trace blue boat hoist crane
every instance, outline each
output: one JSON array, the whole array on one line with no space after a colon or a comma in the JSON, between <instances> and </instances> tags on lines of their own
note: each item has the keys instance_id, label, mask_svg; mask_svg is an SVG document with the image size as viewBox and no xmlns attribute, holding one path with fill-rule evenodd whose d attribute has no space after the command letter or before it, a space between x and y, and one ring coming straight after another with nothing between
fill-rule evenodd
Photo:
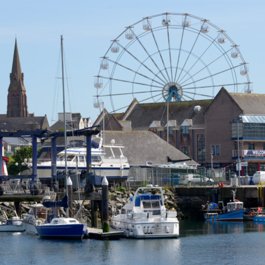
<instances>
[{"instance_id":1,"label":"blue boat hoist crane","mask_svg":"<svg viewBox=\"0 0 265 265\"><path fill-rule=\"evenodd\" d=\"M58 137L64 137L64 131L56 132L51 132L47 130L43 130L37 129L38 130L24 131L21 130L12 132L0 131L0 168L2 168L3 162L3 137L11 137L18 138L22 137L26 138L27 137L32 139L32 174L28 176L24 176L23 178L27 178L31 180L30 182L31 187L34 187L37 179L37 157L38 153L37 146L37 140L39 139L44 140L51 139L51 162L52 160L51 174L52 180L55 181L57 176L56 160L57 148L56 141ZM93 187L95 183L95 178L93 178L93 174L91 172L91 154L92 140L92 136L99 134L100 130L99 126L95 126L77 130L67 131L67 136L85 136L86 140L87 155L86 158L87 165L86 180L86 186L85 191L90 192ZM0 180L7 180L15 177L18 178L21 176L3 176L1 170L0 175ZM32 193L34 193L34 189L31 189Z\"/></svg>"}]
</instances>

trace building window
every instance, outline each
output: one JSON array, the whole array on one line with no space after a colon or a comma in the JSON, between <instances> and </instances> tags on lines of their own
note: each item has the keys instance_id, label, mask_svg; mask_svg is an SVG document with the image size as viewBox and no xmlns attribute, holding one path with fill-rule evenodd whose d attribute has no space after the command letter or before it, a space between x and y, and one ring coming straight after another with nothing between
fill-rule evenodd
<instances>
[{"instance_id":1,"label":"building window","mask_svg":"<svg viewBox=\"0 0 265 265\"><path fill-rule=\"evenodd\" d=\"M197 137L197 160L201 162L205 161L205 138L203 134L198 134Z\"/></svg>"},{"instance_id":2,"label":"building window","mask_svg":"<svg viewBox=\"0 0 265 265\"><path fill-rule=\"evenodd\" d=\"M248 150L255 150L255 144L253 143L248 143Z\"/></svg>"},{"instance_id":3,"label":"building window","mask_svg":"<svg viewBox=\"0 0 265 265\"><path fill-rule=\"evenodd\" d=\"M212 145L211 148L211 152L213 156L220 156L220 145Z\"/></svg>"},{"instance_id":4,"label":"building window","mask_svg":"<svg viewBox=\"0 0 265 265\"><path fill-rule=\"evenodd\" d=\"M189 126L181 126L181 132L184 136L185 135L189 134Z\"/></svg>"}]
</instances>

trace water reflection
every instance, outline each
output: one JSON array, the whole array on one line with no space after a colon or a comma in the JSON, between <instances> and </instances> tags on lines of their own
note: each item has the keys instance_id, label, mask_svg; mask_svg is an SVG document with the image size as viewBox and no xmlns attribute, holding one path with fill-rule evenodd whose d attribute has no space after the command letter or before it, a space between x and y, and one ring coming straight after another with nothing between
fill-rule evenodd
<instances>
[{"instance_id":1,"label":"water reflection","mask_svg":"<svg viewBox=\"0 0 265 265\"><path fill-rule=\"evenodd\" d=\"M198 235L209 234L215 234L234 233L255 232L264 232L265 230L265 223L245 222L214 222L192 221L186 221L186 220L180 222L180 236Z\"/></svg>"}]
</instances>

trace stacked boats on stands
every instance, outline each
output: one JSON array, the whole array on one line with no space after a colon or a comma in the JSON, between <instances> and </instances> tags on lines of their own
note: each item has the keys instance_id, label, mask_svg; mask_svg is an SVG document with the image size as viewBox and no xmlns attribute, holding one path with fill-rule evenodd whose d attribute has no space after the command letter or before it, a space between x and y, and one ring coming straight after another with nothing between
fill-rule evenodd
<instances>
[{"instance_id":1,"label":"stacked boats on stands","mask_svg":"<svg viewBox=\"0 0 265 265\"><path fill-rule=\"evenodd\" d=\"M130 167L128 160L123 151L124 146L115 144L114 140L111 141L111 144L107 145L102 144L103 139L100 139L99 145L91 148L91 169L95 176L106 176L109 181L123 181L127 179ZM57 154L56 163L57 173L63 173L65 169L65 158L67 162L67 168L69 172L74 172L78 171L78 174L82 176L81 172L86 172L87 168L86 158L87 154L87 150L86 147L72 147L66 149L66 157L65 154L65 149ZM46 160L40 157L37 164L38 176L40 180L43 180L51 178L51 160Z\"/></svg>"},{"instance_id":2,"label":"stacked boats on stands","mask_svg":"<svg viewBox=\"0 0 265 265\"><path fill-rule=\"evenodd\" d=\"M111 222L111 226L115 229L119 230L124 231L126 237L135 238L175 238L179 236L179 222L177 216L177 212L174 210L167 210L165 206L164 197L164 192L162 187L149 185L145 187L139 187L135 192L134 196L131 196L127 204L125 204L120 213L112 217Z\"/></svg>"}]
</instances>

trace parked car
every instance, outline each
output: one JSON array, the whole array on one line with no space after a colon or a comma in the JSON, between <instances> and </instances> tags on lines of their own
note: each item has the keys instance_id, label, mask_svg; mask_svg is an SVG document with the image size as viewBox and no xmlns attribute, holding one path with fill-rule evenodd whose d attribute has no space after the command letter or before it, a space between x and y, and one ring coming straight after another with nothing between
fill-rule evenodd
<instances>
[{"instance_id":1,"label":"parked car","mask_svg":"<svg viewBox=\"0 0 265 265\"><path fill-rule=\"evenodd\" d=\"M182 176L179 182L179 184L185 185L190 184L209 184L214 182L214 180L210 178L203 176L202 176L198 174L188 174L183 176Z\"/></svg>"}]
</instances>

